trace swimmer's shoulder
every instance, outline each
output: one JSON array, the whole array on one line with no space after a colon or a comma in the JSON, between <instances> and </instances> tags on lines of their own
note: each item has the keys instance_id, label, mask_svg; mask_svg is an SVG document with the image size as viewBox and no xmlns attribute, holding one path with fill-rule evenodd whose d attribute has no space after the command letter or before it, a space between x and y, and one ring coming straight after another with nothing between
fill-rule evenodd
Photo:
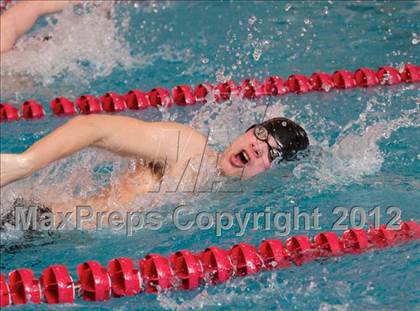
<instances>
[{"instance_id":1,"label":"swimmer's shoulder","mask_svg":"<svg viewBox=\"0 0 420 311\"><path fill-rule=\"evenodd\" d=\"M193 157L204 152L206 148L207 144L207 137L195 129L190 126L179 123L173 122L150 122L149 124L161 133L162 137L164 137L168 144L172 144L176 141L179 151L179 155L184 155L185 158Z\"/></svg>"},{"instance_id":2,"label":"swimmer's shoulder","mask_svg":"<svg viewBox=\"0 0 420 311\"><path fill-rule=\"evenodd\" d=\"M174 133L179 135L183 138L190 138L196 140L200 140L201 142L206 141L206 137L198 131L191 127L191 126L175 122L167 121L146 121L132 117L124 116L112 115L94 114L79 116L80 117L88 119L92 122L108 127L118 126L119 128L124 127L130 127L143 128L150 133L162 135L169 135Z\"/></svg>"},{"instance_id":3,"label":"swimmer's shoulder","mask_svg":"<svg viewBox=\"0 0 420 311\"><path fill-rule=\"evenodd\" d=\"M205 151L207 144L207 137L203 135L198 131L190 126L179 123L166 121L152 122L125 116L93 115L90 118L93 123L102 128L115 140L124 141L124 145L139 145L138 152L140 156L144 155L143 151L148 150L146 160L167 160L172 163L180 161L186 161L190 158L201 154Z\"/></svg>"}]
</instances>

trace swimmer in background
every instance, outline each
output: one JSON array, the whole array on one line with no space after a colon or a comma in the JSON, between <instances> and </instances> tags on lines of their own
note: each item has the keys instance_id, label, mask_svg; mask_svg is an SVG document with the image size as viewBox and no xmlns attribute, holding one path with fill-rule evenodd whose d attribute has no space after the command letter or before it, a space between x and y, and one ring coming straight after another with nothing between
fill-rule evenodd
<instances>
[{"instance_id":1,"label":"swimmer in background","mask_svg":"<svg viewBox=\"0 0 420 311\"><path fill-rule=\"evenodd\" d=\"M60 0L45 0L41 1L33 0L22 0L13 5L3 13L0 15L0 53L6 52L12 49L17 39L27 32L35 23L39 17L47 14L59 12L67 6L71 4L77 4L82 1Z\"/></svg>"},{"instance_id":2,"label":"swimmer in background","mask_svg":"<svg viewBox=\"0 0 420 311\"><path fill-rule=\"evenodd\" d=\"M229 176L247 179L271 168L274 162L295 159L298 151L306 149L310 143L303 128L287 118L274 118L259 124L254 125L232 142L230 146L220 153L207 146L207 138L193 128L179 123L169 122L148 122L126 116L104 115L92 115L77 116L38 141L21 154L0 154L1 166L0 187L21 179L58 160L69 156L90 146L105 149L120 155L132 157L137 160L136 171L124 173L120 178L118 184L118 201L123 204L131 202L137 194L155 190L155 184L160 182L165 175L179 181L185 178L195 180L200 173L196 170L188 175L186 169L191 161L198 158L205 163L213 158L219 176ZM109 189L97 196L73 204L88 204L95 208L104 208L112 190L110 185Z\"/></svg>"}]
</instances>

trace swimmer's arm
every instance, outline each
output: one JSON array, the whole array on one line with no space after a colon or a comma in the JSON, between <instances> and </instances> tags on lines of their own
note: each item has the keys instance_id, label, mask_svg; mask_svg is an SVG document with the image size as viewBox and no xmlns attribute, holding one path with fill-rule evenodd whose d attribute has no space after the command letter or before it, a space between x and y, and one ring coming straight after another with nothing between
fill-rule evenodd
<instances>
[{"instance_id":1,"label":"swimmer's arm","mask_svg":"<svg viewBox=\"0 0 420 311\"><path fill-rule=\"evenodd\" d=\"M49 0L47 1L20 1L14 5L13 5L4 13L0 17L1 29L0 38L0 53L9 51L13 46L17 39L29 30L35 23L38 18L43 15L60 11L71 2L65 0L61 1L53 1Z\"/></svg>"},{"instance_id":2,"label":"swimmer's arm","mask_svg":"<svg viewBox=\"0 0 420 311\"><path fill-rule=\"evenodd\" d=\"M75 117L34 144L23 153L18 155L6 154L1 154L1 171L0 186L5 185L13 181L27 176L57 160L64 158L90 146L99 147L123 155L139 157L145 160L162 160L172 164L188 160L191 156L202 153L207 140L200 134L191 128L180 124L168 122L147 122L124 116L100 115L84 115Z\"/></svg>"},{"instance_id":3,"label":"swimmer's arm","mask_svg":"<svg viewBox=\"0 0 420 311\"><path fill-rule=\"evenodd\" d=\"M147 122L137 119L121 116L97 115L97 126L102 126L106 123L105 134L103 138L95 143L95 146L103 148L123 155L136 156L146 160L153 160L167 161L170 165L179 162L183 162L194 156L203 152L207 141L205 137L192 128L175 122Z\"/></svg>"}]
</instances>

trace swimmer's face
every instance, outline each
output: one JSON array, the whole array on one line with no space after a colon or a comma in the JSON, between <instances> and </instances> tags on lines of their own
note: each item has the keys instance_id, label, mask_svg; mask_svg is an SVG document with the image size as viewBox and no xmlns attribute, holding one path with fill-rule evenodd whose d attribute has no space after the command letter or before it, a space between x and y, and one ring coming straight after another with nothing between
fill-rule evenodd
<instances>
[{"instance_id":1,"label":"swimmer's face","mask_svg":"<svg viewBox=\"0 0 420 311\"><path fill-rule=\"evenodd\" d=\"M271 163L269 157L269 152L267 143L256 138L253 128L245 133L236 138L228 148L222 154L219 164L220 169L223 171L224 175L241 177L243 179L247 179L271 168ZM269 136L268 138L268 142L272 147L277 148L277 145L273 137Z\"/></svg>"}]
</instances>

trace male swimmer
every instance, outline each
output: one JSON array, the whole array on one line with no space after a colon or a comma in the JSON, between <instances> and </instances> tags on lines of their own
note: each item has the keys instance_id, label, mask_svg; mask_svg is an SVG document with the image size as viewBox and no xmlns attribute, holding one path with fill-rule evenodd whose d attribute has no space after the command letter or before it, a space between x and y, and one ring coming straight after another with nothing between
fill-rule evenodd
<instances>
[{"instance_id":1,"label":"male swimmer","mask_svg":"<svg viewBox=\"0 0 420 311\"><path fill-rule=\"evenodd\" d=\"M179 180L185 177L185 169L193 158L213 158L220 176L231 176L246 179L265 171L272 167L274 161L293 160L298 152L307 148L309 143L306 133L303 128L287 118L274 118L259 124L254 125L234 140L230 146L220 153L207 146L207 138L189 126L171 122L147 122L126 116L104 115L83 115L75 117L34 144L22 154L0 154L1 166L0 187L30 175L53 162L73 154L89 146L99 147L121 155L132 157L138 160L138 166L134 173L125 173L120 178L117 189L119 202L124 204L132 201L138 193L150 191L156 183L162 180L163 176L169 176ZM89 205L96 210L107 210L107 200L113 189L106 189L99 196L71 203ZM53 211L64 211L70 209L68 205L59 207L52 207ZM198 174L196 170L191 175ZM197 176L188 176L193 179Z\"/></svg>"},{"instance_id":2,"label":"male swimmer","mask_svg":"<svg viewBox=\"0 0 420 311\"><path fill-rule=\"evenodd\" d=\"M80 3L82 1L60 0L22 0L13 5L0 16L0 53L6 52L12 49L17 39L28 31L35 23L39 17L46 14L55 13L63 10L66 6Z\"/></svg>"}]
</instances>

